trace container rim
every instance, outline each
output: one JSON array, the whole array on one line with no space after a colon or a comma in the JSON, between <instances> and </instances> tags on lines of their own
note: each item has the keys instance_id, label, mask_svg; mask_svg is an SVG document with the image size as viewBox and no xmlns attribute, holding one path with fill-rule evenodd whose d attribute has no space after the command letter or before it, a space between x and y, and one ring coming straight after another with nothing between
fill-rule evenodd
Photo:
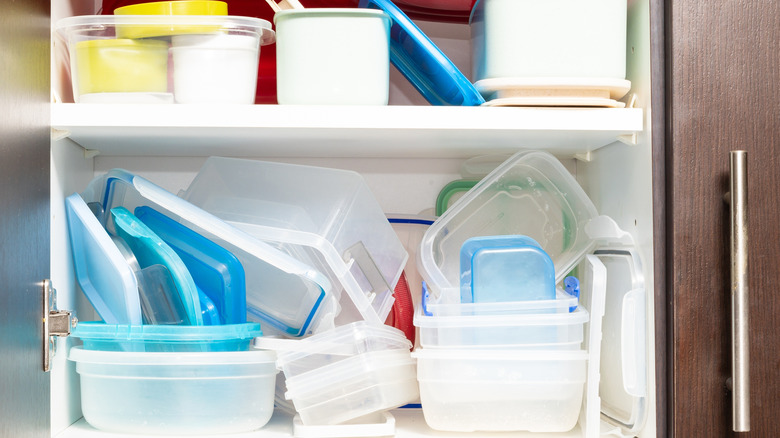
<instances>
[{"instance_id":1,"label":"container rim","mask_svg":"<svg viewBox=\"0 0 780 438\"><path fill-rule=\"evenodd\" d=\"M69 352L68 359L76 363L106 365L142 365L165 366L198 365L238 365L242 364L271 365L275 362L275 352L258 350L218 352L135 352L86 350L79 346L73 346Z\"/></svg>"}]
</instances>

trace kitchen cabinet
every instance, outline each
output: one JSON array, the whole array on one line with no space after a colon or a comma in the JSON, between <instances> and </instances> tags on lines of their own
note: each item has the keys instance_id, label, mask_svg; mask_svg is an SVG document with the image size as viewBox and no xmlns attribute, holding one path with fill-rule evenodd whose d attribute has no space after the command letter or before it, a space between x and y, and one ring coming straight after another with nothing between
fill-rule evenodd
<instances>
[{"instance_id":1,"label":"kitchen cabinet","mask_svg":"<svg viewBox=\"0 0 780 438\"><path fill-rule=\"evenodd\" d=\"M133 170L173 191L186 187L207 155L227 155L350 168L362 173L387 212L416 213L433 205L437 191L449 180L458 178L465 159L484 154L509 153L522 148L544 148L556 154L577 178L602 214L610 215L635 238L644 260L648 294L648 330L655 335L647 354L656 371L651 380L650 413L641 436L725 436L730 428L730 401L725 381L729 371L728 220L722 196L726 189L727 149L745 148L749 150L750 222L751 359L753 432L757 437L770 434L771 408L778 405L777 340L770 335L779 309L768 292L778 279L778 159L778 35L777 4L752 8L740 1L724 5L682 0L629 2L628 76L632 83L633 109L448 108L424 106L397 75L394 79L395 105L375 108L291 107L257 106L227 111L221 108L51 105L52 141L48 137L47 80L31 73L46 71L48 24L46 2L2 2L14 6L1 16L4 44L24 35L29 52L4 51L14 62L1 63L8 77L25 77L25 84L4 80L0 109L18 118L4 117L1 126L5 141L3 167L3 279L2 306L3 348L15 354L1 381L6 398L0 419L4 436L107 436L89 429L81 420L75 372L63 353L73 341L60 338L51 373L40 372L40 280L51 277L58 290L58 307L78 310L80 318L89 319L89 307L75 289L64 223L63 197L84 187L93 176L116 166ZM433 24L425 28L448 54L468 51L463 29ZM420 415L405 411L397 415L399 436L431 436ZM95 12L92 5L59 1L52 5L54 17ZM252 436L290 436L287 424L277 418ZM39 56L20 71L13 68L33 53ZM455 59L468 72L468 58Z\"/></svg>"},{"instance_id":2,"label":"kitchen cabinet","mask_svg":"<svg viewBox=\"0 0 780 438\"><path fill-rule=\"evenodd\" d=\"M668 434L676 436L732 436L732 397L726 383L731 374L731 320L729 235L730 221L723 195L729 190L729 150L747 150L748 195L748 279L749 311L750 433L745 436L776 436L774 409L780 405L780 343L776 335L780 302L772 293L780 277L780 227L778 194L780 190L780 153L780 23L777 19L780 7L777 2L757 3L741 1L718 3L678 0L667 4L666 105L667 178L666 182L668 299L669 311L667 367L670 381L667 391L670 404Z\"/></svg>"}]
</instances>

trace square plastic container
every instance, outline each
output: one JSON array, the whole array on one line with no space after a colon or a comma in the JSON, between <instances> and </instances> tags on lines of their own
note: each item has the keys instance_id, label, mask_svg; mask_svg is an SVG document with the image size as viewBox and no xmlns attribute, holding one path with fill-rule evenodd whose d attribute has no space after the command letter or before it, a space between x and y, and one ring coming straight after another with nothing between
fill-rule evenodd
<instances>
[{"instance_id":1,"label":"square plastic container","mask_svg":"<svg viewBox=\"0 0 780 438\"><path fill-rule=\"evenodd\" d=\"M81 196L96 209L105 227L108 212L114 207L122 206L133 212L138 207L149 207L188 228L227 250L239 259L245 270L247 292L246 305L254 320L264 322L264 332L274 331L289 336L302 336L317 322L321 308L330 298L330 281L314 268L276 249L178 197L143 178L121 169L113 169L106 174L94 179Z\"/></svg>"},{"instance_id":2,"label":"square plastic container","mask_svg":"<svg viewBox=\"0 0 780 438\"><path fill-rule=\"evenodd\" d=\"M181 194L184 199L254 237L269 244L326 274L342 307L337 323L342 324L362 320L377 324L384 322L393 304L393 292L407 259L407 253L374 196L361 176L357 172L302 165L216 157L211 157L204 164L186 191ZM343 298L341 290L346 292L348 299Z\"/></svg>"},{"instance_id":3,"label":"square plastic container","mask_svg":"<svg viewBox=\"0 0 780 438\"><path fill-rule=\"evenodd\" d=\"M224 16L162 15L72 16L59 21L55 27L67 44L74 99L78 103L235 103L254 104L260 46L274 43L274 34L268 21L250 17Z\"/></svg>"},{"instance_id":4,"label":"square plastic container","mask_svg":"<svg viewBox=\"0 0 780 438\"><path fill-rule=\"evenodd\" d=\"M249 351L251 341L263 334L259 324L252 323L206 326L154 325L116 325L97 322L79 322L71 336L82 339L84 350L147 352L203 352L226 351Z\"/></svg>"},{"instance_id":5,"label":"square plastic container","mask_svg":"<svg viewBox=\"0 0 780 438\"><path fill-rule=\"evenodd\" d=\"M463 245L469 238L482 236L523 235L534 239L554 262L556 283L560 282L595 244L585 231L585 227L597 214L596 208L574 178L553 155L540 151L523 151L514 155L495 169L452 205L428 230L423 239L418 260L420 271L434 297L443 304L460 302L460 252Z\"/></svg>"},{"instance_id":6,"label":"square plastic container","mask_svg":"<svg viewBox=\"0 0 780 438\"><path fill-rule=\"evenodd\" d=\"M423 348L411 353L417 360L420 395L425 421L432 429L457 432L488 431L564 432L571 430L576 424L580 414L586 377L587 351L564 351L560 352L538 351L466 350L443 350Z\"/></svg>"},{"instance_id":7,"label":"square plastic container","mask_svg":"<svg viewBox=\"0 0 780 438\"><path fill-rule=\"evenodd\" d=\"M626 74L626 43L627 1L619 0L477 0L470 18L473 52L473 80L478 81L490 78L601 78L624 79Z\"/></svg>"},{"instance_id":8,"label":"square plastic container","mask_svg":"<svg viewBox=\"0 0 780 438\"><path fill-rule=\"evenodd\" d=\"M261 351L191 353L146 353L86 350L75 346L70 352L69 359L76 363L76 370L80 377L82 411L86 421L95 428L110 432L155 435L178 435L227 434L253 431L264 426L273 414L273 399L276 371L273 353Z\"/></svg>"},{"instance_id":9,"label":"square plastic container","mask_svg":"<svg viewBox=\"0 0 780 438\"><path fill-rule=\"evenodd\" d=\"M317 9L288 9L277 12L273 18L278 33L276 53L277 79L277 99L280 104L383 105L388 104L389 90L389 70L390 58L389 49L390 19L383 11L354 8L321 8Z\"/></svg>"}]
</instances>

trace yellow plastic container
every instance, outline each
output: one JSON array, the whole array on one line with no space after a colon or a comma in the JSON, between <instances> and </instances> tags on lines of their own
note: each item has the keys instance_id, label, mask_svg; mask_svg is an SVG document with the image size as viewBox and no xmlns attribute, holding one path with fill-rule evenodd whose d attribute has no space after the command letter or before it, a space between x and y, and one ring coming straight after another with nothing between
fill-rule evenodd
<instances>
[{"instance_id":1,"label":"yellow plastic container","mask_svg":"<svg viewBox=\"0 0 780 438\"><path fill-rule=\"evenodd\" d=\"M77 96L94 93L131 93L135 92L154 93L164 93L168 91L168 43L164 41L152 40L106 39L98 39L78 42L75 46L75 56L72 60L72 71L77 74L73 77Z\"/></svg>"},{"instance_id":2,"label":"yellow plastic container","mask_svg":"<svg viewBox=\"0 0 780 438\"><path fill-rule=\"evenodd\" d=\"M226 16L228 12L227 2L207 0L182 0L180 1L170 1L143 3L121 7L114 10L114 15L153 16ZM123 25L118 24L116 30L118 38L145 38L187 34L207 34L221 31L219 26L184 24L176 24L172 22L165 22L158 25L152 21L144 25Z\"/></svg>"}]
</instances>

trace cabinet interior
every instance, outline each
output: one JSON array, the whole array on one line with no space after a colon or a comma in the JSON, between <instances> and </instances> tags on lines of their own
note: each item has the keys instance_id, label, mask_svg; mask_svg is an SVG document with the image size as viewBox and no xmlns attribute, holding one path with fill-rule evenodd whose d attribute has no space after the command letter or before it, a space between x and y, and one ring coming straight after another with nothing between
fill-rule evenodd
<instances>
[{"instance_id":1,"label":"cabinet interior","mask_svg":"<svg viewBox=\"0 0 780 438\"><path fill-rule=\"evenodd\" d=\"M132 171L175 193L186 187L209 155L223 155L347 169L361 173L386 213L431 214L439 191L451 180L459 179L468 159L489 154L504 157L523 148L544 149L554 153L584 188L600 214L607 215L632 236L642 259L647 292L647 333L653 333L653 287L652 154L650 132L650 45L648 0L629 1L627 75L633 87L625 99L632 108L613 109L466 108L429 106L397 70L391 68L390 106L377 108L281 107L266 105L224 108L169 108L117 105L81 105L62 102L69 84L59 63L59 46L53 48L51 176L51 273L59 308L75 310L78 319L89 320L96 316L75 284L65 221L64 197L82 190L92 178L118 166ZM85 428L81 416L77 373L65 355L74 340L59 338L51 372L52 436L112 436ZM469 29L467 25L417 22L428 35L468 77L471 71ZM398 436L441 436L426 427L419 411L395 412ZM101 3L66 0L52 3L52 24L61 17L96 13ZM267 427L246 436L291 436L285 421L275 417ZM639 436L655 436L655 413L652 407ZM649 369L654 369L654 350L652 340L646 344ZM655 386L651 372L648 405L655 406ZM567 436L583 436L577 428Z\"/></svg>"}]
</instances>

